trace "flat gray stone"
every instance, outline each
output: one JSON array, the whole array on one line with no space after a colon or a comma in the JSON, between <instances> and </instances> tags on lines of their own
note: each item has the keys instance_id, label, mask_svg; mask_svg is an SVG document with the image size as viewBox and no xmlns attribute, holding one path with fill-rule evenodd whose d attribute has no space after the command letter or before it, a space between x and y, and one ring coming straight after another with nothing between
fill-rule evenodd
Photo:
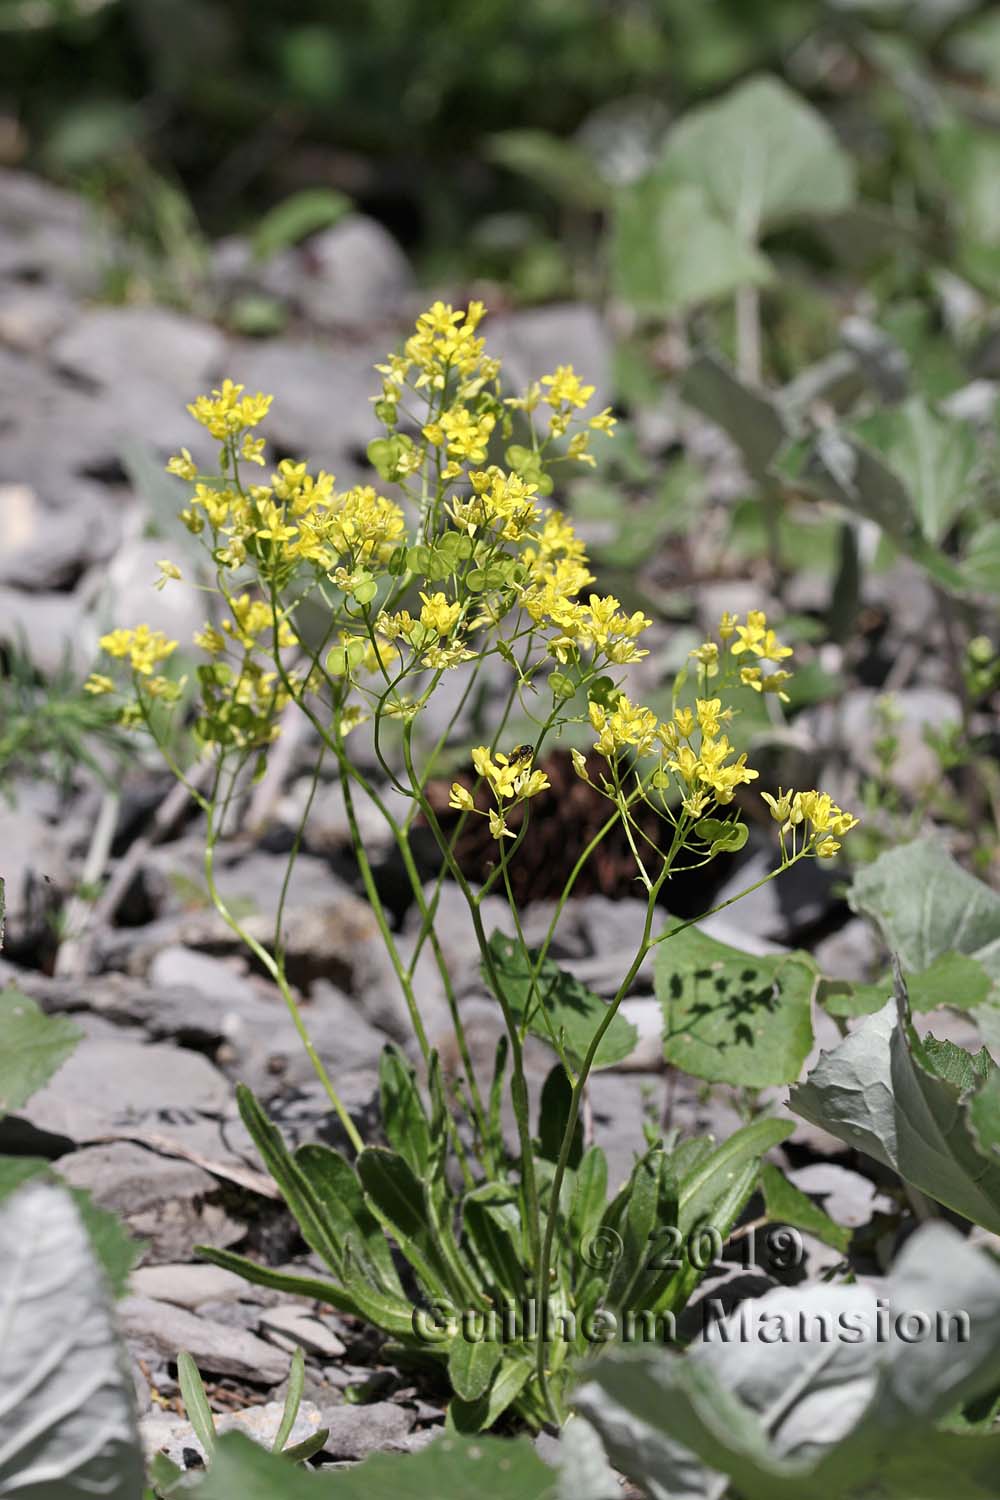
<instances>
[{"instance_id":1,"label":"flat gray stone","mask_svg":"<svg viewBox=\"0 0 1000 1500\"><path fill-rule=\"evenodd\" d=\"M261 1331L280 1347L291 1352L299 1345L306 1352L327 1359L339 1359L345 1352L345 1345L331 1328L300 1305L284 1304L266 1310L260 1315L259 1324Z\"/></svg>"},{"instance_id":2,"label":"flat gray stone","mask_svg":"<svg viewBox=\"0 0 1000 1500\"><path fill-rule=\"evenodd\" d=\"M181 1269L210 1272L216 1268L197 1266L177 1268L173 1263L193 1256L196 1245L207 1244L221 1249L236 1243L246 1235L246 1224L228 1215L219 1183L212 1175L190 1161L163 1156L125 1140L90 1146L59 1158L58 1171L70 1185L87 1191L97 1205L119 1216L133 1236L143 1241L145 1269ZM176 1295L165 1300L178 1301Z\"/></svg>"},{"instance_id":3,"label":"flat gray stone","mask_svg":"<svg viewBox=\"0 0 1000 1500\"><path fill-rule=\"evenodd\" d=\"M174 1361L181 1350L190 1353L203 1374L229 1375L265 1386L277 1384L287 1374L290 1360L286 1353L245 1330L217 1324L181 1308L145 1297L127 1296L118 1303L119 1324L125 1337L152 1348L169 1361Z\"/></svg>"},{"instance_id":4,"label":"flat gray stone","mask_svg":"<svg viewBox=\"0 0 1000 1500\"><path fill-rule=\"evenodd\" d=\"M172 392L178 401L191 402L215 375L223 357L224 338L215 327L168 308L149 306L96 306L83 311L52 347L49 354L60 369L109 389L136 383L162 387Z\"/></svg>"},{"instance_id":5,"label":"flat gray stone","mask_svg":"<svg viewBox=\"0 0 1000 1500\"><path fill-rule=\"evenodd\" d=\"M298 282L297 298L310 321L321 327L363 327L394 318L413 284L413 274L407 259L392 235L376 220L354 213L329 228L311 237L301 251L305 273Z\"/></svg>"},{"instance_id":6,"label":"flat gray stone","mask_svg":"<svg viewBox=\"0 0 1000 1500\"><path fill-rule=\"evenodd\" d=\"M394 1447L404 1442L414 1425L414 1414L405 1407L385 1400L364 1405L345 1405L323 1408L321 1425L329 1429L329 1435L323 1450L338 1460L359 1460L376 1451Z\"/></svg>"},{"instance_id":7,"label":"flat gray stone","mask_svg":"<svg viewBox=\"0 0 1000 1500\"><path fill-rule=\"evenodd\" d=\"M177 988L195 990L218 1006L238 1006L257 999L252 982L243 968L228 961L189 949L179 944L171 944L156 953L150 965L147 977L151 985L158 988Z\"/></svg>"},{"instance_id":8,"label":"flat gray stone","mask_svg":"<svg viewBox=\"0 0 1000 1500\"><path fill-rule=\"evenodd\" d=\"M160 1452L182 1469L203 1467L207 1462L207 1456L190 1423L174 1412L160 1412L146 1417L140 1422L140 1436L148 1462ZM215 1415L216 1433L240 1432L268 1449L272 1448L282 1421L283 1405L279 1402L270 1402L241 1411ZM319 1407L307 1400L303 1400L285 1446L292 1447L312 1436L323 1424ZM192 1455L196 1461L189 1464Z\"/></svg>"},{"instance_id":9,"label":"flat gray stone","mask_svg":"<svg viewBox=\"0 0 1000 1500\"><path fill-rule=\"evenodd\" d=\"M196 1262L191 1264L179 1263L140 1266L131 1274L130 1291L135 1295L154 1299L190 1309L211 1301L237 1301L249 1285L238 1275L221 1267L204 1262Z\"/></svg>"}]
</instances>

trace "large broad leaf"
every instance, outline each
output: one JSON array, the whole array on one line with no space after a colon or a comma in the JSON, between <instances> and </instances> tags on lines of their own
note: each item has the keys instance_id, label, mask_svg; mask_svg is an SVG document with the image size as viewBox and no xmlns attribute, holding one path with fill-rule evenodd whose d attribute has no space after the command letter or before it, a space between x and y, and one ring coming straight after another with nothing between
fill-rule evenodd
<instances>
[{"instance_id":1,"label":"large broad leaf","mask_svg":"<svg viewBox=\"0 0 1000 1500\"><path fill-rule=\"evenodd\" d=\"M962 562L962 571L971 590L975 592L1000 593L1000 521L990 521L978 528L971 538Z\"/></svg>"},{"instance_id":2,"label":"large broad leaf","mask_svg":"<svg viewBox=\"0 0 1000 1500\"><path fill-rule=\"evenodd\" d=\"M612 1461L657 1500L719 1500L733 1489L744 1500L857 1500L876 1493L885 1500L984 1500L994 1492L1000 1438L962 1437L936 1431L934 1424L964 1400L992 1389L1000 1375L1000 1270L946 1225L927 1224L905 1247L880 1297L872 1286L783 1288L744 1303L728 1320L708 1301L704 1337L685 1357L665 1350L613 1351L593 1365L575 1403L603 1438ZM967 1317L968 1339L960 1340L957 1330Z\"/></svg>"},{"instance_id":3,"label":"large broad leaf","mask_svg":"<svg viewBox=\"0 0 1000 1500\"><path fill-rule=\"evenodd\" d=\"M885 853L855 875L848 898L855 911L878 922L888 946L897 953L904 969L920 973L943 955L952 951L974 958L1000 987L1000 895L959 866L936 839L919 839Z\"/></svg>"},{"instance_id":4,"label":"large broad leaf","mask_svg":"<svg viewBox=\"0 0 1000 1500\"><path fill-rule=\"evenodd\" d=\"M50 1079L75 1048L82 1036L80 1029L66 1017L50 1017L31 999L12 987L0 993L0 1034L3 1040L0 1050L0 1116L19 1108Z\"/></svg>"},{"instance_id":5,"label":"large broad leaf","mask_svg":"<svg viewBox=\"0 0 1000 1500\"><path fill-rule=\"evenodd\" d=\"M984 1081L982 1072L962 1050L919 1040L900 1001L890 1001L881 1011L867 1019L830 1053L825 1053L803 1084L790 1092L790 1109L893 1169L904 1180L947 1207L994 1232L1000 1232L1000 1158L992 1152L993 1139L981 1140L969 1110Z\"/></svg>"},{"instance_id":6,"label":"large broad leaf","mask_svg":"<svg viewBox=\"0 0 1000 1500\"><path fill-rule=\"evenodd\" d=\"M97 1494L109 1500L135 1500L142 1488L143 1464L134 1424L132 1383L115 1335L103 1277L93 1258L89 1238L70 1196L61 1187L32 1181L0 1205L0 1264L4 1268L0 1297L0 1495L24 1496L24 1500L84 1500Z\"/></svg>"},{"instance_id":7,"label":"large broad leaf","mask_svg":"<svg viewBox=\"0 0 1000 1500\"><path fill-rule=\"evenodd\" d=\"M732 294L741 286L766 284L772 277L767 260L714 208L702 186L660 169L639 182L620 190L615 201L610 254L614 292L639 313L661 318Z\"/></svg>"},{"instance_id":8,"label":"large broad leaf","mask_svg":"<svg viewBox=\"0 0 1000 1500\"><path fill-rule=\"evenodd\" d=\"M142 1243L130 1235L116 1214L96 1206L85 1189L68 1188L69 1194L75 1204L90 1238L92 1250L103 1267L111 1290L116 1297L124 1294L129 1276L143 1248ZM38 1158L0 1156L0 1203L29 1181L36 1180L60 1184L60 1179L47 1160Z\"/></svg>"},{"instance_id":9,"label":"large broad leaf","mask_svg":"<svg viewBox=\"0 0 1000 1500\"><path fill-rule=\"evenodd\" d=\"M705 1080L754 1087L782 1084L796 1079L813 1043L811 1004L817 974L806 955L750 956L689 926L664 942L657 951L654 985L664 1013L664 1054L669 1062Z\"/></svg>"},{"instance_id":10,"label":"large broad leaf","mask_svg":"<svg viewBox=\"0 0 1000 1500\"><path fill-rule=\"evenodd\" d=\"M806 216L834 214L848 208L854 197L852 164L821 115L776 78L755 77L731 90L722 100L692 109L672 128L666 140L663 164L705 190L717 211L751 243L772 227Z\"/></svg>"},{"instance_id":11,"label":"large broad leaf","mask_svg":"<svg viewBox=\"0 0 1000 1500\"><path fill-rule=\"evenodd\" d=\"M946 1005L963 1009L973 1009L988 1001L993 986L989 975L979 962L963 954L948 952L936 957L924 971L906 975L911 1010L918 1012L930 1011ZM853 984L843 981L834 981L821 987L822 1002L831 1015L846 1017L866 1015L880 1010L893 990L893 979L889 975L869 984Z\"/></svg>"},{"instance_id":12,"label":"large broad leaf","mask_svg":"<svg viewBox=\"0 0 1000 1500\"><path fill-rule=\"evenodd\" d=\"M926 837L887 852L856 874L848 896L853 909L877 922L888 947L897 953L911 989L912 1008L927 1009L932 1002L971 1010L986 1040L992 1045L1000 1042L1000 896L957 864L937 840ZM861 1010L867 1009L865 991L861 991ZM841 997L849 1007L851 996ZM988 984L984 995L983 974Z\"/></svg>"},{"instance_id":13,"label":"large broad leaf","mask_svg":"<svg viewBox=\"0 0 1000 1500\"><path fill-rule=\"evenodd\" d=\"M547 1500L554 1493L555 1474L539 1459L527 1439L466 1438L444 1433L416 1455L377 1454L341 1472L319 1476L299 1471L239 1433L226 1433L219 1438L211 1470L196 1490L200 1500L323 1500L435 1500Z\"/></svg>"},{"instance_id":14,"label":"large broad leaf","mask_svg":"<svg viewBox=\"0 0 1000 1500\"><path fill-rule=\"evenodd\" d=\"M924 538L931 543L940 543L959 514L973 501L976 491L971 481L977 460L976 434L969 423L934 411L921 396L914 396L898 407L883 407L861 424L860 431L865 440L881 452L906 489L912 509Z\"/></svg>"},{"instance_id":15,"label":"large broad leaf","mask_svg":"<svg viewBox=\"0 0 1000 1500\"><path fill-rule=\"evenodd\" d=\"M528 1031L551 1044L559 1041L574 1064L580 1065L608 1009L606 1002L548 958L544 960L536 977L534 973L536 954L526 952L513 940L497 930L489 942L490 963L484 961L481 972L492 989L494 978L515 1018L522 1023L527 1015ZM638 1043L637 1029L618 1013L604 1034L593 1063L594 1068L611 1067L627 1058Z\"/></svg>"}]
</instances>

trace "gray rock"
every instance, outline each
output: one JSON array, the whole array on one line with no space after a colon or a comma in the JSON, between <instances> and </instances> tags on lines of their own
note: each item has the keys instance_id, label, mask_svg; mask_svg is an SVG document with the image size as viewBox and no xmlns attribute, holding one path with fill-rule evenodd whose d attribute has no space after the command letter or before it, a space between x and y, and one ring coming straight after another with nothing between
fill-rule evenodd
<instances>
[{"instance_id":1,"label":"gray rock","mask_svg":"<svg viewBox=\"0 0 1000 1500\"><path fill-rule=\"evenodd\" d=\"M298 285L298 299L309 321L322 328L361 327L394 318L414 281L408 261L395 240L378 221L356 213L309 239L303 250L306 273Z\"/></svg>"},{"instance_id":2,"label":"gray rock","mask_svg":"<svg viewBox=\"0 0 1000 1500\"><path fill-rule=\"evenodd\" d=\"M300 1305L285 1304L268 1309L260 1315L259 1324L261 1331L280 1347L292 1353L298 1345L307 1353L317 1355L324 1359L337 1359L345 1353L345 1345L327 1324Z\"/></svg>"},{"instance_id":3,"label":"gray rock","mask_svg":"<svg viewBox=\"0 0 1000 1500\"><path fill-rule=\"evenodd\" d=\"M121 527L108 502L105 491L84 480L77 480L75 487L76 506L71 510L53 513L29 484L0 484L0 512L5 520L0 539L0 582L31 590L57 589L72 584L89 565L110 558L117 543Z\"/></svg>"},{"instance_id":4,"label":"gray rock","mask_svg":"<svg viewBox=\"0 0 1000 1500\"><path fill-rule=\"evenodd\" d=\"M151 1347L171 1362L182 1349L191 1354L202 1373L226 1374L267 1386L277 1384L287 1373L290 1361L287 1354L249 1332L213 1323L184 1309L146 1297L127 1296L118 1305L119 1323L125 1337Z\"/></svg>"},{"instance_id":5,"label":"gray rock","mask_svg":"<svg viewBox=\"0 0 1000 1500\"><path fill-rule=\"evenodd\" d=\"M207 1462L206 1453L190 1424L173 1412L162 1412L146 1417L140 1424L140 1435L148 1461L160 1452L181 1469L203 1467ZM214 1415L216 1433L240 1432L270 1450L276 1438L283 1416L283 1403L273 1401L240 1411ZM285 1446L292 1447L312 1436L323 1424L319 1407L307 1400L303 1400Z\"/></svg>"},{"instance_id":6,"label":"gray rock","mask_svg":"<svg viewBox=\"0 0 1000 1500\"><path fill-rule=\"evenodd\" d=\"M862 918L852 918L840 929L819 941L813 948L813 956L820 971L826 977L864 983L874 980L883 966L881 962L882 953L881 946L870 924Z\"/></svg>"},{"instance_id":7,"label":"gray rock","mask_svg":"<svg viewBox=\"0 0 1000 1500\"><path fill-rule=\"evenodd\" d=\"M51 938L50 922L58 905L61 893L69 888L70 876L66 853L56 829L28 809L12 808L4 800L0 805L0 870L5 882L6 917L6 944L13 951L44 938Z\"/></svg>"},{"instance_id":8,"label":"gray rock","mask_svg":"<svg viewBox=\"0 0 1000 1500\"><path fill-rule=\"evenodd\" d=\"M80 197L57 188L26 172L0 169L0 277L61 281L77 293L92 293L99 285L100 239Z\"/></svg>"},{"instance_id":9,"label":"gray rock","mask_svg":"<svg viewBox=\"0 0 1000 1500\"><path fill-rule=\"evenodd\" d=\"M119 1216L132 1234L144 1242L143 1258L147 1269L170 1267L179 1260L192 1256L196 1245L205 1243L221 1249L236 1243L246 1234L246 1224L234 1219L225 1210L219 1183L206 1171L189 1161L163 1156L124 1140L90 1146L59 1158L59 1172L70 1185L88 1191L96 1204ZM182 1269L211 1271L215 1268L194 1266Z\"/></svg>"},{"instance_id":10,"label":"gray rock","mask_svg":"<svg viewBox=\"0 0 1000 1500\"><path fill-rule=\"evenodd\" d=\"M268 436L280 450L334 473L341 487L376 478L364 458L368 442L376 434L369 397L380 392L380 378L372 367L386 356L381 344L335 351L276 339L261 343L240 342L230 349L228 362L234 377L252 389L276 394L267 423Z\"/></svg>"},{"instance_id":11,"label":"gray rock","mask_svg":"<svg viewBox=\"0 0 1000 1500\"><path fill-rule=\"evenodd\" d=\"M625 1020L635 1026L638 1032L637 1045L628 1058L618 1065L618 1071L650 1072L665 1068L663 1052L663 1013L659 1000L653 997L626 998L622 1003L619 1012Z\"/></svg>"},{"instance_id":12,"label":"gray rock","mask_svg":"<svg viewBox=\"0 0 1000 1500\"><path fill-rule=\"evenodd\" d=\"M382 1401L364 1405L346 1404L323 1409L321 1424L329 1429L329 1436L324 1446L327 1453L338 1460L359 1460L376 1451L393 1448L403 1443L414 1425L414 1414L406 1408L389 1401Z\"/></svg>"},{"instance_id":13,"label":"gray rock","mask_svg":"<svg viewBox=\"0 0 1000 1500\"><path fill-rule=\"evenodd\" d=\"M255 997L252 984L242 966L243 972L231 962L191 950L178 944L165 947L154 956L148 972L149 983L158 988L178 988L195 990L218 1006L239 1006Z\"/></svg>"},{"instance_id":14,"label":"gray rock","mask_svg":"<svg viewBox=\"0 0 1000 1500\"><path fill-rule=\"evenodd\" d=\"M190 1309L211 1301L236 1301L248 1290L248 1284L235 1273L205 1262L197 1262L192 1264L172 1263L139 1266L132 1274L130 1281L130 1291L135 1295L169 1303Z\"/></svg>"},{"instance_id":15,"label":"gray rock","mask_svg":"<svg viewBox=\"0 0 1000 1500\"><path fill-rule=\"evenodd\" d=\"M101 306L85 309L51 348L51 357L59 368L106 389L124 390L127 386L159 387L179 401L192 401L218 369L224 352L224 338L214 327L167 308L151 306Z\"/></svg>"},{"instance_id":16,"label":"gray rock","mask_svg":"<svg viewBox=\"0 0 1000 1500\"><path fill-rule=\"evenodd\" d=\"M107 1137L127 1139L130 1134L145 1131L204 1141L204 1122L221 1117L230 1102L230 1088L224 1077L204 1057L163 1044L144 1045L128 1040L83 1040L47 1085L30 1099L18 1116L38 1131L73 1142L84 1142Z\"/></svg>"},{"instance_id":17,"label":"gray rock","mask_svg":"<svg viewBox=\"0 0 1000 1500\"><path fill-rule=\"evenodd\" d=\"M635 1160L647 1148L642 1125L650 1118L659 1125L663 1118L666 1100L665 1081L662 1074L623 1073L607 1071L592 1075L587 1087L587 1106L593 1127L593 1142L604 1150L608 1160L609 1191L613 1193L627 1178Z\"/></svg>"},{"instance_id":18,"label":"gray rock","mask_svg":"<svg viewBox=\"0 0 1000 1500\"><path fill-rule=\"evenodd\" d=\"M75 311L74 301L61 288L51 285L15 283L11 285L0 285L0 342L20 351L36 354L42 352L59 331L67 325Z\"/></svg>"},{"instance_id":19,"label":"gray rock","mask_svg":"<svg viewBox=\"0 0 1000 1500\"><path fill-rule=\"evenodd\" d=\"M163 539L132 538L119 549L106 572L96 610L103 629L106 621L128 627L144 623L178 641L183 651L190 648L193 634L202 628L208 613L204 595L186 576L179 580L170 580L161 591L153 587L160 575L159 560L171 557L171 546Z\"/></svg>"},{"instance_id":20,"label":"gray rock","mask_svg":"<svg viewBox=\"0 0 1000 1500\"><path fill-rule=\"evenodd\" d=\"M41 674L50 678L67 666L82 679L91 666L97 651L97 630L84 620L82 604L75 596L68 594L38 594L0 585L0 642L25 649L28 658Z\"/></svg>"}]
</instances>

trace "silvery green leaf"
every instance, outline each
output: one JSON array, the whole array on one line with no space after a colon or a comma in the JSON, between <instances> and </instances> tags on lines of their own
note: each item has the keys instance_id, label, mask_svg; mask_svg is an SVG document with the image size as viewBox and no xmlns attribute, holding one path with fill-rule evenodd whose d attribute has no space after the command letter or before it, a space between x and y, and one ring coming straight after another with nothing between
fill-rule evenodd
<instances>
[{"instance_id":1,"label":"silvery green leaf","mask_svg":"<svg viewBox=\"0 0 1000 1500\"><path fill-rule=\"evenodd\" d=\"M973 1092L935 1068L933 1052L927 1052L896 1000L868 1018L830 1052L824 1054L804 1083L790 1091L789 1108L884 1164L927 1195L993 1232L1000 1232L1000 1160L983 1148L968 1115Z\"/></svg>"},{"instance_id":2,"label":"silvery green leaf","mask_svg":"<svg viewBox=\"0 0 1000 1500\"><path fill-rule=\"evenodd\" d=\"M733 88L723 99L689 110L668 134L663 161L669 168L705 189L715 209L751 243L772 227L804 216L833 214L847 208L854 199L853 165L822 116L777 78L759 75Z\"/></svg>"},{"instance_id":3,"label":"silvery green leaf","mask_svg":"<svg viewBox=\"0 0 1000 1500\"><path fill-rule=\"evenodd\" d=\"M93 1258L88 1237L70 1195L55 1185L32 1181L0 1206L0 1264L5 1268L0 1293L0 1496L26 1500L85 1500L135 1500L142 1487L143 1464L135 1429L132 1382L115 1335L104 1277Z\"/></svg>"},{"instance_id":4,"label":"silvery green leaf","mask_svg":"<svg viewBox=\"0 0 1000 1500\"><path fill-rule=\"evenodd\" d=\"M732 295L740 286L766 284L773 276L767 259L742 237L711 203L702 187L659 167L642 180L618 191L614 203L610 258L615 293L642 315L661 317Z\"/></svg>"},{"instance_id":5,"label":"silvery green leaf","mask_svg":"<svg viewBox=\"0 0 1000 1500\"><path fill-rule=\"evenodd\" d=\"M959 866L936 839L918 839L885 853L855 875L848 898L855 911L877 922L889 947L898 953L903 969L919 974L945 953L957 952L975 959L994 980L993 1000L1000 996L1000 895Z\"/></svg>"},{"instance_id":6,"label":"silvery green leaf","mask_svg":"<svg viewBox=\"0 0 1000 1500\"><path fill-rule=\"evenodd\" d=\"M657 1500L721 1500L732 1489L744 1500L856 1500L877 1494L885 1500L986 1500L992 1489L1000 1441L938 1432L933 1425L959 1402L992 1389L1000 1375L1000 1271L986 1254L973 1248L946 1224L926 1224L908 1243L885 1284L781 1288L742 1304L733 1315L705 1323L710 1332L683 1355L662 1348L616 1349L596 1362L575 1399L578 1410L598 1429L612 1462ZM966 1342L936 1336L909 1342L899 1331L902 1313L944 1317L967 1313L971 1335Z\"/></svg>"},{"instance_id":7,"label":"silvery green leaf","mask_svg":"<svg viewBox=\"0 0 1000 1500\"><path fill-rule=\"evenodd\" d=\"M741 380L722 358L710 352L703 352L694 359L685 373L681 388L682 399L700 410L726 432L740 449L751 475L759 481L765 481L773 459L788 436L788 427L778 402L759 389Z\"/></svg>"}]
</instances>

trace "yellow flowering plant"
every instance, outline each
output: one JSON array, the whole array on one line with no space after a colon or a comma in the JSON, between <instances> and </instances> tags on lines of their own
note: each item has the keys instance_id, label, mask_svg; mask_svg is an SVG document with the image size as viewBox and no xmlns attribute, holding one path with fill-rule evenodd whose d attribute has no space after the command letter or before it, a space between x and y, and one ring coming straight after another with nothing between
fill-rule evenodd
<instances>
[{"instance_id":1,"label":"yellow flowering plant","mask_svg":"<svg viewBox=\"0 0 1000 1500\"><path fill-rule=\"evenodd\" d=\"M610 1203L602 1152L582 1149L579 1120L588 1076L622 1040L619 1008L648 952L678 928L654 933L658 901L672 873L745 843L736 795L759 777L731 741L738 687L783 698L790 655L761 611L721 619L716 637L691 653L695 696L665 719L628 696L626 672L644 657L649 618L596 591L583 543L562 511L548 503L562 469L592 462L591 439L615 428L610 409L587 415L594 389L564 364L511 398L479 332L483 306L455 309L437 301L383 365L374 411L384 431L367 450L381 484L338 489L334 477L285 458L266 479L264 424L273 398L227 381L188 409L219 445L217 472L202 473L186 449L167 466L190 490L180 520L203 545L216 608L192 643L200 655L193 737L211 772L207 791L191 786L206 818L205 880L220 913L276 981L355 1156L352 1162L320 1145L290 1155L254 1098L240 1090L241 1112L306 1236L334 1274L312 1293L379 1326L414 1354L448 1362L454 1426L489 1427L509 1408L533 1426L563 1417L571 1372L588 1339L550 1334L550 1315L581 1317L601 1309L661 1313L684 1303L700 1272L663 1273L633 1241L642 1215L708 1213L731 1228L754 1186L761 1153L785 1128L760 1120L684 1172L657 1142ZM271 947L248 934L217 890L212 861L224 815L250 767L260 768L289 710L305 714L318 743L313 789L327 759L338 771L361 879L404 995L428 1094L398 1052L387 1051L381 1074L387 1148L366 1147L311 1040L283 966L280 910ZM528 949L509 871L530 828L532 801L550 785L541 757L568 728L590 732L600 768L574 748L574 769L607 804L607 818L567 875L541 948ZM584 865L616 828L626 833L647 905L643 937L610 1005L569 982L547 954ZM480 1089L435 919L445 878L462 890L506 1031L491 1091ZM164 672L179 644L141 624L110 631L101 644L131 675L125 717L146 723L170 758L159 715L181 701L181 684ZM532 1300L538 1324L501 1343L419 1335L383 1235L407 1256L426 1307L492 1312L516 1297ZM464 705L499 667L508 687L489 743L471 748L472 786L452 784L455 826L446 832L428 790ZM832 854L855 821L819 792L763 794L779 827L775 871ZM422 923L414 952L403 958L369 864L356 808L367 797L395 837ZM427 1034L414 974L426 947L440 970L462 1068L448 1086ZM545 1037L557 1055L534 1137L523 1061L527 1032ZM477 889L456 858L456 842L468 820L485 817L496 847L494 865ZM457 671L462 683L446 727L425 746L414 730L444 676ZM418 821L430 828L441 853L440 875L427 895L410 842ZM510 943L484 931L483 898L496 889L509 899L516 938ZM632 1248L609 1281L586 1247L604 1229ZM499 1128L507 1053L518 1148L512 1159ZM275 1286L287 1280L238 1256L212 1251L214 1259ZM350 739L364 725L384 780L374 777ZM530 743L511 746L509 725L517 709L533 727ZM387 784L409 799L405 816L383 794ZM178 567L164 559L160 584L178 578ZM96 694L113 687L102 672L88 686Z\"/></svg>"}]
</instances>

